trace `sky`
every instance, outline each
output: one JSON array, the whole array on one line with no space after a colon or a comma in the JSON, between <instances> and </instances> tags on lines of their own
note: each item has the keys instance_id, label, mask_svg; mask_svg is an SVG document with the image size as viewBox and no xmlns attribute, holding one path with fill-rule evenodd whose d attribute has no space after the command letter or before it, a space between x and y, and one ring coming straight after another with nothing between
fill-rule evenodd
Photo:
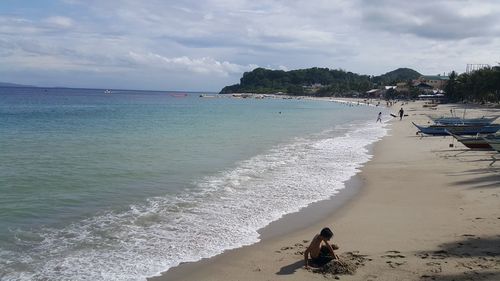
<instances>
[{"instance_id":1,"label":"sky","mask_svg":"<svg viewBox=\"0 0 500 281\"><path fill-rule=\"evenodd\" d=\"M218 91L224 86L238 83L243 73L258 67L287 70L317 67L346 70L361 74L379 75L401 67L408 67L426 75L446 74L453 70L463 73L467 64L481 64L498 65L500 61L500 1L430 0L410 1L380 0L144 0L0 0L0 81L41 86L83 87L88 88L202 91Z\"/></svg>"}]
</instances>

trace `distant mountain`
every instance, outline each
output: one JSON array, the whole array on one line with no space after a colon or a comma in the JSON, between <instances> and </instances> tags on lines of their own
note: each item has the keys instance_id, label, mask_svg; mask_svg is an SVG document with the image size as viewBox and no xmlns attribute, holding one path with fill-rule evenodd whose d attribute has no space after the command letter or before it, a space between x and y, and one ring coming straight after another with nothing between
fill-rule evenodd
<instances>
[{"instance_id":1,"label":"distant mountain","mask_svg":"<svg viewBox=\"0 0 500 281\"><path fill-rule=\"evenodd\" d=\"M375 83L380 84L386 85L390 84L392 85L398 82L408 81L409 80L413 80L418 78L423 75L413 69L405 68L398 68L398 69L388 72L382 75L373 77L372 81Z\"/></svg>"},{"instance_id":2,"label":"distant mountain","mask_svg":"<svg viewBox=\"0 0 500 281\"><path fill-rule=\"evenodd\" d=\"M0 87L35 87L30 85L25 85L12 83L0 82Z\"/></svg>"},{"instance_id":3,"label":"distant mountain","mask_svg":"<svg viewBox=\"0 0 500 281\"><path fill-rule=\"evenodd\" d=\"M289 71L277 70L272 70L261 68L257 68L250 72L245 72L240 80L240 83L225 87L221 90L220 94L235 93L284 93L293 95L329 96L346 95L354 93L361 93L378 86L389 85L398 82L404 82L421 76L417 71L406 68L400 68L379 76L362 75L339 69L315 68L293 70Z\"/></svg>"}]
</instances>

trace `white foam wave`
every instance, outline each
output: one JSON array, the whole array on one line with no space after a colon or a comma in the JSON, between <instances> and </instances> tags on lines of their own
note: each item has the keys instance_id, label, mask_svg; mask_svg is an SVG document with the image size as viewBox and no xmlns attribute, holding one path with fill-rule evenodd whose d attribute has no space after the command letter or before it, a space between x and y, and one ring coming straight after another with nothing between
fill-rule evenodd
<instances>
[{"instance_id":1,"label":"white foam wave","mask_svg":"<svg viewBox=\"0 0 500 281\"><path fill-rule=\"evenodd\" d=\"M325 199L337 193L370 157L366 147L386 134L386 128L366 125L351 130L343 136L325 135L318 139L299 139L290 144L278 146L267 153L241 162L234 168L196 182L197 189L179 196L153 197L145 204L131 206L127 211L106 213L60 229L45 228L35 233L17 232L18 244L30 250L21 253L8 251L0 252L0 266L5 269L1 280L141 280L184 262L195 261L218 254L226 250L251 244L259 241L258 230L288 213L297 211L313 202Z\"/></svg>"}]
</instances>

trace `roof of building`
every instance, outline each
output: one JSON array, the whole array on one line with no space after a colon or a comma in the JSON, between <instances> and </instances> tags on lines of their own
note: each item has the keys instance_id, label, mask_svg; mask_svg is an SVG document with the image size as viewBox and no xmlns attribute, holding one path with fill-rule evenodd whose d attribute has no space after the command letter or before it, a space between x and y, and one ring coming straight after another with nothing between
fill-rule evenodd
<instances>
[{"instance_id":1,"label":"roof of building","mask_svg":"<svg viewBox=\"0 0 500 281\"><path fill-rule=\"evenodd\" d=\"M422 83L417 84L416 87L423 88L431 89L434 88L430 85L422 82Z\"/></svg>"},{"instance_id":2,"label":"roof of building","mask_svg":"<svg viewBox=\"0 0 500 281\"><path fill-rule=\"evenodd\" d=\"M427 80L449 80L449 77L448 76L436 75L424 75L420 78Z\"/></svg>"}]
</instances>

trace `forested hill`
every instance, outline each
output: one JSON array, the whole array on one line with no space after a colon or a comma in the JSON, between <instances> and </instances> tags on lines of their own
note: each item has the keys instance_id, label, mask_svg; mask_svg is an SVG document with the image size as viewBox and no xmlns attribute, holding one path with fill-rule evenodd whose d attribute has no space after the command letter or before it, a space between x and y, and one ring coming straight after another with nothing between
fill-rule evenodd
<instances>
[{"instance_id":1,"label":"forested hill","mask_svg":"<svg viewBox=\"0 0 500 281\"><path fill-rule=\"evenodd\" d=\"M399 68L397 69L389 72L379 76L376 76L372 78L372 82L379 84L385 85L394 84L397 82L399 82L417 79L418 78L423 75L418 72L412 69L406 68Z\"/></svg>"},{"instance_id":2,"label":"forested hill","mask_svg":"<svg viewBox=\"0 0 500 281\"><path fill-rule=\"evenodd\" d=\"M280 92L292 95L304 95L327 96L337 95L352 92L364 92L378 85L387 85L418 78L421 74L411 69L403 68L398 69L379 76L374 76L362 75L342 70L336 70L325 68L315 68L303 69L288 71L257 68L250 72L245 72L240 80L239 84L224 87L220 93L276 93Z\"/></svg>"}]
</instances>

